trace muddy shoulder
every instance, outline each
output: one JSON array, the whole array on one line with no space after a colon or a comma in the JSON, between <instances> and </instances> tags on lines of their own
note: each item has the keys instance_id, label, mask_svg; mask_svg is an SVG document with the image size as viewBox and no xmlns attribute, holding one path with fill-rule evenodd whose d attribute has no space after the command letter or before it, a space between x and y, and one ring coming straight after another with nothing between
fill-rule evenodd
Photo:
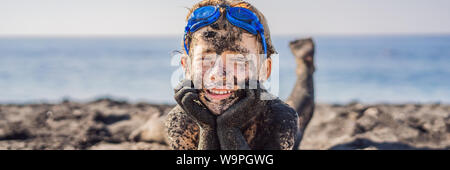
<instances>
[{"instance_id":1,"label":"muddy shoulder","mask_svg":"<svg viewBox=\"0 0 450 170\"><path fill-rule=\"evenodd\" d=\"M161 125L161 118L169 112L174 105L158 105L146 103L138 103L132 104L127 102L108 99L100 99L86 103L80 103L68 101L57 104L0 105L0 149L91 149L110 150L133 149L162 150L169 149L163 137L164 129L151 127L155 124ZM317 104L315 114L305 133L300 149L450 149L450 105L436 104L412 104L392 105L388 104L368 105L357 103L351 103L346 105ZM136 130L143 127L158 129L147 132L148 139L136 137Z\"/></svg>"}]
</instances>

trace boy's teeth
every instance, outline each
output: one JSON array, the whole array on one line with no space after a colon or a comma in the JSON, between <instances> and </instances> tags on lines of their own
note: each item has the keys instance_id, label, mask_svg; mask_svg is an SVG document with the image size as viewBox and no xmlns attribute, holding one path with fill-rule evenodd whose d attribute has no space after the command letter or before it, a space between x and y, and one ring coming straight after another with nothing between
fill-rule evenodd
<instances>
[{"instance_id":1,"label":"boy's teeth","mask_svg":"<svg viewBox=\"0 0 450 170\"><path fill-rule=\"evenodd\" d=\"M214 94L218 94L221 95L231 93L231 91L222 91L210 90L208 91Z\"/></svg>"}]
</instances>

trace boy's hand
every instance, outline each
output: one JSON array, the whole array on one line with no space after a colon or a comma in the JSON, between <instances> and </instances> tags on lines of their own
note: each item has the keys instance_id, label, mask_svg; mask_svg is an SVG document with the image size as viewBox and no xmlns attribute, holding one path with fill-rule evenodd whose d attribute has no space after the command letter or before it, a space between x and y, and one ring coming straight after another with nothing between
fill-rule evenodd
<instances>
[{"instance_id":1,"label":"boy's hand","mask_svg":"<svg viewBox=\"0 0 450 170\"><path fill-rule=\"evenodd\" d=\"M221 149L226 150L249 150L250 148L240 129L247 123L261 113L261 109L266 109L267 106L262 102L260 98L261 90L258 85L258 89L246 89L246 96L237 103L233 105L217 118L217 134L221 145Z\"/></svg>"},{"instance_id":2,"label":"boy's hand","mask_svg":"<svg viewBox=\"0 0 450 170\"><path fill-rule=\"evenodd\" d=\"M234 104L222 114L217 118L217 123L219 127L226 128L240 128L243 126L253 118L257 116L260 111L261 107L265 107L264 104L261 104L260 93L261 95L261 90L258 83L258 89L246 89L246 97L242 99L235 104Z\"/></svg>"},{"instance_id":3,"label":"boy's hand","mask_svg":"<svg viewBox=\"0 0 450 170\"><path fill-rule=\"evenodd\" d=\"M199 99L199 90L194 88L191 80L183 80L175 89L175 99L179 105L183 108L186 114L190 117L202 128L212 128L215 126L216 122L216 116L210 113L209 111L203 104Z\"/></svg>"}]
</instances>

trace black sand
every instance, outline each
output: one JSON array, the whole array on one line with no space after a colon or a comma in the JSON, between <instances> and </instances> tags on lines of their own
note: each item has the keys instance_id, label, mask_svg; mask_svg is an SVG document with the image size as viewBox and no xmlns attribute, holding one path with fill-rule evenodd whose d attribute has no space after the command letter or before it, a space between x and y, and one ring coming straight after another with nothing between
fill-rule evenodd
<instances>
[{"instance_id":1,"label":"black sand","mask_svg":"<svg viewBox=\"0 0 450 170\"><path fill-rule=\"evenodd\" d=\"M169 149L163 141L156 141L138 142L129 137L132 132L146 123L148 119L166 114L174 106L166 105L156 105L144 103L132 104L126 102L102 99L87 103L65 102L56 104L0 105L0 149ZM300 147L302 149L450 149L450 105L434 104L414 104L392 105L388 104L366 105L356 103L345 105L318 104L313 118L307 130ZM161 132L154 132L154 135L161 135Z\"/></svg>"}]
</instances>

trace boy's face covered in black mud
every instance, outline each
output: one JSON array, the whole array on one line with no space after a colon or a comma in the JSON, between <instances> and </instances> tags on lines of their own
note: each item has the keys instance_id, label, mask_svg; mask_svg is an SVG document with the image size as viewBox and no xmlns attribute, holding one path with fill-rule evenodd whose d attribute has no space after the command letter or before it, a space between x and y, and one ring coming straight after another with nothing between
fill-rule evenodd
<instances>
[{"instance_id":1,"label":"boy's face covered in black mud","mask_svg":"<svg viewBox=\"0 0 450 170\"><path fill-rule=\"evenodd\" d=\"M191 34L190 39L190 55L188 63L190 63L188 74L193 81L196 88L200 89L200 99L212 113L219 115L245 95L244 88L256 88L256 84L248 84L248 82L256 82L251 80L258 80L261 75L265 75L267 69L263 69L261 62L266 58L263 51L260 38L256 35L252 35L244 30L232 25L222 17L218 21Z\"/></svg>"}]
</instances>

